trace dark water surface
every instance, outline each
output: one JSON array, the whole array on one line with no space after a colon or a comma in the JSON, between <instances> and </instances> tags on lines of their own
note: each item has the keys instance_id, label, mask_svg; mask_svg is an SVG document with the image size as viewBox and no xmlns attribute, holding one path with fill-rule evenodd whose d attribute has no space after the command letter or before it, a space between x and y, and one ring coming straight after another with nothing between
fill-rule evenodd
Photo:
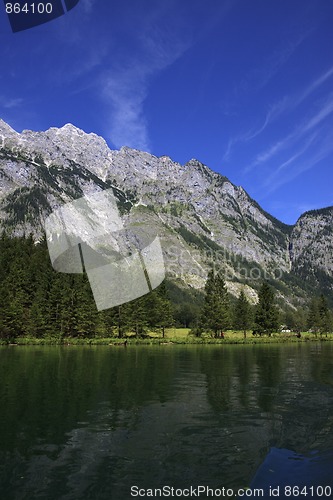
<instances>
[{"instance_id":1,"label":"dark water surface","mask_svg":"<svg viewBox=\"0 0 333 500\"><path fill-rule=\"evenodd\" d=\"M177 346L79 347L0 347L0 498L5 500L38 499L92 499L119 500L132 498L130 487L151 488L187 488L203 485L216 489L224 487L236 490L247 486L264 488L264 498L269 498L269 487L292 484L302 487L333 486L333 344L320 342L308 344L274 345ZM319 498L318 491L312 489L305 498ZM202 494L200 498L213 498Z\"/></svg>"}]
</instances>

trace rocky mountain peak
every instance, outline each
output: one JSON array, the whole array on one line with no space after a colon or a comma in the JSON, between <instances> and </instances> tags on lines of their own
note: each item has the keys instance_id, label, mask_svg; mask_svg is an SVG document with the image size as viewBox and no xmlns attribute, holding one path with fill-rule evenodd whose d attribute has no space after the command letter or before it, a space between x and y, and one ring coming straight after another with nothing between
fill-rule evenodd
<instances>
[{"instance_id":1,"label":"rocky mountain peak","mask_svg":"<svg viewBox=\"0 0 333 500\"><path fill-rule=\"evenodd\" d=\"M326 256L333 256L333 208L303 214L293 229L268 214L240 187L235 186L229 179L213 171L197 159L192 159L182 165L165 155L158 157L149 153L126 147L112 151L104 139L93 133L89 134L69 123L58 129L53 127L43 132L23 131L20 135L4 122L0 120L0 214L2 226L13 234L32 233L39 237L42 230L42 221L56 208L87 193L94 194L112 186L120 203L119 208L124 217L131 217L135 224L144 224L161 237L167 263L173 263L168 273L172 278L186 286L200 288L204 285L208 267L213 265L227 273L228 288L236 295L244 281L255 290L262 278L276 280L277 274L284 284L281 289L286 293L286 284L293 273L303 278L311 266L313 283L319 282L323 274L332 293L333 287L333 259ZM291 294L304 297L304 290L296 287ZM254 270L257 274L249 275Z\"/></svg>"},{"instance_id":2,"label":"rocky mountain peak","mask_svg":"<svg viewBox=\"0 0 333 500\"><path fill-rule=\"evenodd\" d=\"M3 144L5 139L6 138L14 136L18 136L18 133L4 121L0 118L0 144L4 145Z\"/></svg>"},{"instance_id":3,"label":"rocky mountain peak","mask_svg":"<svg viewBox=\"0 0 333 500\"><path fill-rule=\"evenodd\" d=\"M332 275L333 263L333 255L332 251L333 239L333 207L331 206L318 210L314 210L306 212L300 216L292 231L291 235L290 252L293 265L302 271L312 269L319 269Z\"/></svg>"},{"instance_id":4,"label":"rocky mountain peak","mask_svg":"<svg viewBox=\"0 0 333 500\"><path fill-rule=\"evenodd\" d=\"M65 131L71 133L75 133L78 135L85 135L86 133L81 129L70 123L68 123L57 129L56 128L57 132Z\"/></svg>"}]
</instances>

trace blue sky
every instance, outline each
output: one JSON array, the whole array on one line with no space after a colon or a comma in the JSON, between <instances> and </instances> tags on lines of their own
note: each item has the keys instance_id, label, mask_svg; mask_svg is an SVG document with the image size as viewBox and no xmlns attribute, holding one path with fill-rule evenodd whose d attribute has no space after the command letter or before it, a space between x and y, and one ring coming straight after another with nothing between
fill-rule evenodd
<instances>
[{"instance_id":1,"label":"blue sky","mask_svg":"<svg viewBox=\"0 0 333 500\"><path fill-rule=\"evenodd\" d=\"M286 223L294 223L303 211L333 204L333 2L326 0L82 0L65 16L33 29L13 34L3 7L0 3L1 70L0 75L0 116L19 132L24 129L43 130L70 122L88 132L94 132L104 137L113 149L124 145L148 151L158 156L167 155L182 164L195 157L243 188L266 210Z\"/></svg>"}]
</instances>

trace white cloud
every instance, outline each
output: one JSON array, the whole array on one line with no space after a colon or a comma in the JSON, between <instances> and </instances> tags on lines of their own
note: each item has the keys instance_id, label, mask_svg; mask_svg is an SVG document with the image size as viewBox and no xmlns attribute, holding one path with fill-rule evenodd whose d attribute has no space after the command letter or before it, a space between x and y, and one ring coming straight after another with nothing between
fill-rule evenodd
<instances>
[{"instance_id":1,"label":"white cloud","mask_svg":"<svg viewBox=\"0 0 333 500\"><path fill-rule=\"evenodd\" d=\"M263 89L282 68L292 56L304 40L311 34L312 30L310 30L287 42L283 42L279 48L272 53L270 55L261 65L250 70L238 86L236 86L234 91L238 99L241 94L255 91L259 91Z\"/></svg>"},{"instance_id":2,"label":"white cloud","mask_svg":"<svg viewBox=\"0 0 333 500\"><path fill-rule=\"evenodd\" d=\"M189 45L177 37L170 40L163 40L163 33L151 33L150 36L140 37L141 46L136 55L129 58L126 63L121 62L114 65L102 81L103 91L103 97L109 110L109 124L111 131L110 138L113 144L118 148L125 145L146 151L150 150L148 127L144 112L144 103L147 96L152 78L165 69L179 58Z\"/></svg>"},{"instance_id":3,"label":"white cloud","mask_svg":"<svg viewBox=\"0 0 333 500\"><path fill-rule=\"evenodd\" d=\"M316 140L319 134L312 138L303 148L282 164L279 167L273 175L272 175L264 182L263 187L265 188L264 197L269 195L285 184L286 184L313 168L319 163L333 153L333 141L330 133L327 133L313 152L304 159L297 161L309 148L314 140ZM284 175L280 174L283 169L284 171Z\"/></svg>"},{"instance_id":4,"label":"white cloud","mask_svg":"<svg viewBox=\"0 0 333 500\"><path fill-rule=\"evenodd\" d=\"M302 131L301 132L302 134L314 128L315 127L328 117L333 111L333 92L326 101L323 106L316 115L313 116L304 127Z\"/></svg>"},{"instance_id":5,"label":"white cloud","mask_svg":"<svg viewBox=\"0 0 333 500\"><path fill-rule=\"evenodd\" d=\"M226 162L229 161L232 151L234 144L238 143L239 142L239 138L237 137L232 137L234 138L229 139L226 149L226 150L222 158L222 162Z\"/></svg>"},{"instance_id":6,"label":"white cloud","mask_svg":"<svg viewBox=\"0 0 333 500\"><path fill-rule=\"evenodd\" d=\"M0 96L0 106L4 108L5 109L10 109L19 107L23 103L23 99L21 98L7 98L3 96Z\"/></svg>"},{"instance_id":7,"label":"white cloud","mask_svg":"<svg viewBox=\"0 0 333 500\"><path fill-rule=\"evenodd\" d=\"M274 158L276 155L289 148L299 140L303 140L306 135L318 126L333 113L333 92L322 105L319 110L311 117L309 117L296 127L294 129L291 133L277 141L264 151L258 154L253 162L249 166L244 169L244 172L248 172L257 166L266 162Z\"/></svg>"},{"instance_id":8,"label":"white cloud","mask_svg":"<svg viewBox=\"0 0 333 500\"><path fill-rule=\"evenodd\" d=\"M149 144L147 128L147 124L144 116L143 105L147 92L147 78L145 68L133 67L127 71L119 72L113 76L108 76L104 89L104 95L107 100L107 104L110 108L110 112L111 142L118 148L124 145L147 151L149 150Z\"/></svg>"},{"instance_id":9,"label":"white cloud","mask_svg":"<svg viewBox=\"0 0 333 500\"><path fill-rule=\"evenodd\" d=\"M245 143L249 142L261 134L282 112L285 106L285 98L269 108L266 114L263 124L256 128L254 127L247 131L241 133L229 139L226 151L223 156L223 161L228 161L230 158L235 145L241 143Z\"/></svg>"},{"instance_id":10,"label":"white cloud","mask_svg":"<svg viewBox=\"0 0 333 500\"><path fill-rule=\"evenodd\" d=\"M333 76L333 66L332 66L315 80L301 92L299 93L299 97L294 97L292 101L294 104L294 108L302 102L315 91L323 84L332 76Z\"/></svg>"},{"instance_id":11,"label":"white cloud","mask_svg":"<svg viewBox=\"0 0 333 500\"><path fill-rule=\"evenodd\" d=\"M249 130L231 138L228 143L227 150L223 158L226 162L230 158L233 147L238 143L243 142L243 143L251 141L262 133L277 119L286 112L289 113L302 103L322 85L333 76L333 65L313 81L301 91L296 94L285 96L277 102L271 105L268 110L262 125L257 128L253 127ZM257 156L257 160L243 170L248 173L257 163L265 162L284 148L285 143L294 137L294 132L282 140L278 141L267 150ZM303 132L312 128L323 119L331 113L331 102L329 101L326 107L325 107L303 127Z\"/></svg>"},{"instance_id":12,"label":"white cloud","mask_svg":"<svg viewBox=\"0 0 333 500\"><path fill-rule=\"evenodd\" d=\"M244 136L244 141L247 142L253 139L262 133L275 119L283 113L286 108L287 103L285 97L283 99L274 104L271 105L268 110L263 124L258 128L253 130L253 129L248 132Z\"/></svg>"},{"instance_id":13,"label":"white cloud","mask_svg":"<svg viewBox=\"0 0 333 500\"><path fill-rule=\"evenodd\" d=\"M281 184L281 179L283 182L283 171L288 167L290 168L292 164L294 164L296 160L302 156L313 144L317 139L319 134L315 132L309 139L302 148L297 151L290 157L276 168L272 174L268 177L267 177L263 183L263 187L269 190L265 193L270 193L276 190Z\"/></svg>"},{"instance_id":14,"label":"white cloud","mask_svg":"<svg viewBox=\"0 0 333 500\"><path fill-rule=\"evenodd\" d=\"M257 80L257 88L260 89L264 88L268 83L280 70L286 63L294 53L302 42L310 35L310 31L301 36L285 45L279 50L273 53L270 58L269 62L267 62L265 67L255 70L253 73Z\"/></svg>"}]
</instances>

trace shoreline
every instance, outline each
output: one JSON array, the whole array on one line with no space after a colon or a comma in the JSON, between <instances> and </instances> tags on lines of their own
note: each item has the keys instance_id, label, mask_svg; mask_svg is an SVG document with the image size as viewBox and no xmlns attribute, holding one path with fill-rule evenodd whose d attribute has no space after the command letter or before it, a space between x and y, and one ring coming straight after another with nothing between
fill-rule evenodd
<instances>
[{"instance_id":1,"label":"shoreline","mask_svg":"<svg viewBox=\"0 0 333 500\"><path fill-rule=\"evenodd\" d=\"M100 345L114 347L128 347L132 345L158 345L162 346L179 345L237 345L280 344L292 343L327 342L333 341L333 334L324 334L315 336L314 334L304 333L300 339L295 336L287 336L277 333L271 336L255 337L250 337L250 335L245 339L236 334L231 333L226 335L225 339L208 337L200 338L192 336L180 337L176 336L160 337L137 338L133 336L118 338L113 337L99 338L88 338L68 337L64 338L46 337L26 337L11 339L8 341L0 340L0 346L6 346L10 347L21 346L30 346L44 345L53 346L73 346L77 345L88 346L96 346Z\"/></svg>"}]
</instances>

